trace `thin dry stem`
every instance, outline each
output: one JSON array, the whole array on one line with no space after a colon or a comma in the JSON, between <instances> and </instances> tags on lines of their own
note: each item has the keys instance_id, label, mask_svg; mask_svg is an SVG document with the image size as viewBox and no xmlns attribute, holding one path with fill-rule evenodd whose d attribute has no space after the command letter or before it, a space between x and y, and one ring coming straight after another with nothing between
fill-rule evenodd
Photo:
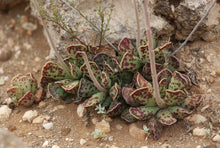
<instances>
[{"instance_id":1,"label":"thin dry stem","mask_svg":"<svg viewBox=\"0 0 220 148\"><path fill-rule=\"evenodd\" d=\"M160 108L163 108L165 105L164 101L161 99L159 91L159 87L157 75L156 69L155 58L155 54L153 50L153 44L152 35L150 27L150 22L148 8L148 0L143 0L143 7L145 12L146 28L147 37L149 49L150 60L151 72L152 77L153 81L153 86L155 99L157 103Z\"/></svg>"},{"instance_id":2,"label":"thin dry stem","mask_svg":"<svg viewBox=\"0 0 220 148\"><path fill-rule=\"evenodd\" d=\"M93 73L88 60L86 53L82 51L78 51L78 52L83 54L83 58L84 60L89 73L90 77L92 80L94 84L97 88L98 89L102 92L107 92L107 90L101 86L97 80L94 75L94 73Z\"/></svg>"},{"instance_id":3,"label":"thin dry stem","mask_svg":"<svg viewBox=\"0 0 220 148\"><path fill-rule=\"evenodd\" d=\"M138 49L140 46L140 29L139 18L138 13L137 4L136 0L133 0L135 11L136 21L137 25L137 29L136 42L136 48Z\"/></svg>"}]
</instances>

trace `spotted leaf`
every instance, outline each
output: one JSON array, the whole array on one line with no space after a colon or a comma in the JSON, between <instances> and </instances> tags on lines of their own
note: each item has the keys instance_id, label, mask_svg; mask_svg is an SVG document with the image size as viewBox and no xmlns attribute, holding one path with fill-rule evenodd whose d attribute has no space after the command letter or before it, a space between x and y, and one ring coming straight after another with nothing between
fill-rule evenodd
<instances>
[{"instance_id":1,"label":"spotted leaf","mask_svg":"<svg viewBox=\"0 0 220 148\"><path fill-rule=\"evenodd\" d=\"M149 60L149 50L148 45L142 45L144 46L140 46L138 49L140 58L143 62L144 63L148 62Z\"/></svg>"},{"instance_id":2,"label":"spotted leaf","mask_svg":"<svg viewBox=\"0 0 220 148\"><path fill-rule=\"evenodd\" d=\"M29 91L25 94L24 95L18 102L18 104L26 107L30 107L32 105L36 98L32 92L30 91Z\"/></svg>"},{"instance_id":3,"label":"spotted leaf","mask_svg":"<svg viewBox=\"0 0 220 148\"><path fill-rule=\"evenodd\" d=\"M89 98L83 102L83 106L86 107L90 107L95 106L101 103L105 100L106 96L106 93L101 92L97 92L99 93L94 94Z\"/></svg>"},{"instance_id":4,"label":"spotted leaf","mask_svg":"<svg viewBox=\"0 0 220 148\"><path fill-rule=\"evenodd\" d=\"M142 75L148 80L152 80L151 73L151 71L150 62L148 62L143 66L142 71ZM162 70L163 68L164 67L160 64L157 64L156 62L156 71L158 72Z\"/></svg>"},{"instance_id":5,"label":"spotted leaf","mask_svg":"<svg viewBox=\"0 0 220 148\"><path fill-rule=\"evenodd\" d=\"M153 107L141 106L139 107L130 107L129 112L129 113L137 119L140 120L145 120L149 119L156 114L156 112L160 109L157 107Z\"/></svg>"},{"instance_id":6,"label":"spotted leaf","mask_svg":"<svg viewBox=\"0 0 220 148\"><path fill-rule=\"evenodd\" d=\"M163 129L163 127L161 123L157 121L157 119L153 117L148 121L147 126L150 130L149 131L153 137L155 139L153 140L158 140L160 137L162 133Z\"/></svg>"},{"instance_id":7,"label":"spotted leaf","mask_svg":"<svg viewBox=\"0 0 220 148\"><path fill-rule=\"evenodd\" d=\"M23 94L21 89L19 87L15 86L13 87L8 90L7 89L7 93L9 97L15 99L13 100L17 101L25 94Z\"/></svg>"},{"instance_id":8,"label":"spotted leaf","mask_svg":"<svg viewBox=\"0 0 220 148\"><path fill-rule=\"evenodd\" d=\"M62 87L54 83L49 83L48 88L50 94L54 99L58 100L62 99L60 100L64 100L70 96L70 94L65 91Z\"/></svg>"},{"instance_id":9,"label":"spotted leaf","mask_svg":"<svg viewBox=\"0 0 220 148\"><path fill-rule=\"evenodd\" d=\"M171 112L173 116L177 119L182 119L186 117L192 113L192 111L189 111L181 107L177 106L173 106L173 107L168 108L169 112Z\"/></svg>"},{"instance_id":10,"label":"spotted leaf","mask_svg":"<svg viewBox=\"0 0 220 148\"><path fill-rule=\"evenodd\" d=\"M123 55L120 65L121 70L130 71L134 71L138 69L143 65L141 60L139 58L128 52L127 52Z\"/></svg>"},{"instance_id":11,"label":"spotted leaf","mask_svg":"<svg viewBox=\"0 0 220 148\"><path fill-rule=\"evenodd\" d=\"M168 89L171 90L175 90L173 91L177 90L181 90L188 87L188 82L186 78L180 73L176 71L173 73L173 77L171 79Z\"/></svg>"},{"instance_id":12,"label":"spotted leaf","mask_svg":"<svg viewBox=\"0 0 220 148\"><path fill-rule=\"evenodd\" d=\"M171 56L168 60L168 69L172 71L173 72L176 70L178 70L180 66L179 60L174 56Z\"/></svg>"},{"instance_id":13,"label":"spotted leaf","mask_svg":"<svg viewBox=\"0 0 220 148\"><path fill-rule=\"evenodd\" d=\"M137 51L132 44L131 40L125 37L126 38L123 38L120 42L118 46L118 52L121 57L124 53L126 53L127 52L133 55L137 56L138 55Z\"/></svg>"},{"instance_id":14,"label":"spotted leaf","mask_svg":"<svg viewBox=\"0 0 220 148\"><path fill-rule=\"evenodd\" d=\"M106 73L103 71L102 70L101 77L101 84L104 88L109 89L111 86L111 80L107 74L108 73Z\"/></svg>"},{"instance_id":15,"label":"spotted leaf","mask_svg":"<svg viewBox=\"0 0 220 148\"><path fill-rule=\"evenodd\" d=\"M176 105L177 102L182 102L182 100L186 97L184 92L181 90L171 91L173 90L166 90L166 94L164 100L167 105L171 106Z\"/></svg>"},{"instance_id":16,"label":"spotted leaf","mask_svg":"<svg viewBox=\"0 0 220 148\"><path fill-rule=\"evenodd\" d=\"M129 123L132 123L138 120L133 116L130 114L129 109L128 107L127 109L126 109L122 112L120 117L124 120Z\"/></svg>"},{"instance_id":17,"label":"spotted leaf","mask_svg":"<svg viewBox=\"0 0 220 148\"><path fill-rule=\"evenodd\" d=\"M133 77L135 77L135 84L136 88L149 87L147 88L152 89L152 87L151 83L144 79L144 78L138 71L137 74Z\"/></svg>"},{"instance_id":18,"label":"spotted leaf","mask_svg":"<svg viewBox=\"0 0 220 148\"><path fill-rule=\"evenodd\" d=\"M167 110L160 110L157 114L156 116L158 121L162 124L165 125L171 125L175 123L176 123L177 120L175 119L171 113Z\"/></svg>"},{"instance_id":19,"label":"spotted leaf","mask_svg":"<svg viewBox=\"0 0 220 148\"><path fill-rule=\"evenodd\" d=\"M200 95L195 95L197 96L188 96L184 101L182 105L182 107L188 110L192 110L198 107L202 101L203 99L204 98Z\"/></svg>"},{"instance_id":20,"label":"spotted leaf","mask_svg":"<svg viewBox=\"0 0 220 148\"><path fill-rule=\"evenodd\" d=\"M164 78L159 82L159 90L161 98L164 98L166 94L167 86L167 80L168 79Z\"/></svg>"},{"instance_id":21,"label":"spotted leaf","mask_svg":"<svg viewBox=\"0 0 220 148\"><path fill-rule=\"evenodd\" d=\"M116 83L110 88L109 93L109 94L113 101L118 99L119 97L120 95L121 97L121 91L122 93L121 87Z\"/></svg>"},{"instance_id":22,"label":"spotted leaf","mask_svg":"<svg viewBox=\"0 0 220 148\"><path fill-rule=\"evenodd\" d=\"M169 43L166 43L163 45L159 47L154 50L155 55L155 59L156 63L158 63L163 64L165 61L164 54L163 50L166 50L170 47L171 43L172 42L167 42Z\"/></svg>"},{"instance_id":23,"label":"spotted leaf","mask_svg":"<svg viewBox=\"0 0 220 148\"><path fill-rule=\"evenodd\" d=\"M95 58L93 59L95 63L99 66L100 69L103 69L105 62L110 65L112 66L113 64L112 57L111 57L107 54L103 53L99 53L93 57Z\"/></svg>"},{"instance_id":24,"label":"spotted leaf","mask_svg":"<svg viewBox=\"0 0 220 148\"><path fill-rule=\"evenodd\" d=\"M74 80L80 79L82 75L82 73L79 68L79 67L71 63L69 63L72 77Z\"/></svg>"},{"instance_id":25,"label":"spotted leaf","mask_svg":"<svg viewBox=\"0 0 220 148\"><path fill-rule=\"evenodd\" d=\"M129 95L136 89L133 88L123 87L122 92L123 99L124 99L126 103L132 106L139 106L140 104L134 99Z\"/></svg>"},{"instance_id":26,"label":"spotted leaf","mask_svg":"<svg viewBox=\"0 0 220 148\"><path fill-rule=\"evenodd\" d=\"M170 70L165 68L166 69L161 70L157 75L158 75L158 82L159 82L164 78L166 78L168 83L169 84L173 74L172 73Z\"/></svg>"},{"instance_id":27,"label":"spotted leaf","mask_svg":"<svg viewBox=\"0 0 220 148\"><path fill-rule=\"evenodd\" d=\"M113 117L119 115L120 115L124 108L124 104L121 102L117 100L116 100L112 102L108 110L107 111L107 115L111 117Z\"/></svg>"},{"instance_id":28,"label":"spotted leaf","mask_svg":"<svg viewBox=\"0 0 220 148\"><path fill-rule=\"evenodd\" d=\"M153 92L152 88L144 87L143 88L135 89L137 90L133 91L130 95L134 100L141 104L148 106L156 106L156 101L155 101Z\"/></svg>"}]
</instances>

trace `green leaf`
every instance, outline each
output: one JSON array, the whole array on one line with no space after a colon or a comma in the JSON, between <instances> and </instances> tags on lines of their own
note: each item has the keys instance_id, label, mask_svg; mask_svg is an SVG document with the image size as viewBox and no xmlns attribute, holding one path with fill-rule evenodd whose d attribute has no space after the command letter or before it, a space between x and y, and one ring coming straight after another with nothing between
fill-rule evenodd
<instances>
[{"instance_id":1,"label":"green leaf","mask_svg":"<svg viewBox=\"0 0 220 148\"><path fill-rule=\"evenodd\" d=\"M138 120L135 118L135 117L130 114L129 109L130 108L127 108L122 112L120 117L124 120L129 123L133 123L134 122Z\"/></svg>"},{"instance_id":2,"label":"green leaf","mask_svg":"<svg viewBox=\"0 0 220 148\"><path fill-rule=\"evenodd\" d=\"M171 79L173 75L171 71L170 70L165 68L166 69L161 70L157 75L158 75L158 82L159 82L164 78L166 78L169 85Z\"/></svg>"},{"instance_id":3,"label":"green leaf","mask_svg":"<svg viewBox=\"0 0 220 148\"><path fill-rule=\"evenodd\" d=\"M89 98L83 102L84 107L90 107L95 106L102 103L105 99L106 97L106 93L102 92L99 92L93 95Z\"/></svg>"},{"instance_id":4,"label":"green leaf","mask_svg":"<svg viewBox=\"0 0 220 148\"><path fill-rule=\"evenodd\" d=\"M189 96L186 98L181 106L186 109L188 110L192 110L198 107L202 101L203 99L204 98L200 95L197 95L193 96Z\"/></svg>"},{"instance_id":5,"label":"green leaf","mask_svg":"<svg viewBox=\"0 0 220 148\"><path fill-rule=\"evenodd\" d=\"M159 47L154 50L155 55L155 59L156 63L158 63L163 64L165 61L164 54L163 50L168 50L169 46L170 48L171 42L167 42L169 43L166 43L163 45Z\"/></svg>"},{"instance_id":6,"label":"green leaf","mask_svg":"<svg viewBox=\"0 0 220 148\"><path fill-rule=\"evenodd\" d=\"M10 98L14 98L16 102L24 95L22 92L22 91L19 87L15 86L13 87L8 90L7 89L7 93Z\"/></svg>"},{"instance_id":7,"label":"green leaf","mask_svg":"<svg viewBox=\"0 0 220 148\"><path fill-rule=\"evenodd\" d=\"M109 94L113 101L118 99L121 95L121 91L122 91L120 86L116 83L110 88L109 93Z\"/></svg>"},{"instance_id":8,"label":"green leaf","mask_svg":"<svg viewBox=\"0 0 220 148\"><path fill-rule=\"evenodd\" d=\"M171 112L174 117L178 119L182 119L186 117L192 113L192 111L189 111L181 107L177 106L173 106L173 107L168 108L169 112Z\"/></svg>"},{"instance_id":9,"label":"green leaf","mask_svg":"<svg viewBox=\"0 0 220 148\"><path fill-rule=\"evenodd\" d=\"M143 66L142 71L142 75L148 80L152 80L151 73L151 71L150 62L148 62ZM156 64L156 69L157 73L163 69L163 65L159 64L156 63L155 66Z\"/></svg>"},{"instance_id":10,"label":"green leaf","mask_svg":"<svg viewBox=\"0 0 220 148\"><path fill-rule=\"evenodd\" d=\"M98 65L100 69L103 69L105 62L110 65L112 66L113 65L112 56L111 58L108 54L102 53L97 53L99 54L95 55L93 61Z\"/></svg>"},{"instance_id":11,"label":"green leaf","mask_svg":"<svg viewBox=\"0 0 220 148\"><path fill-rule=\"evenodd\" d=\"M144 87L142 88L137 89L130 94L131 97L136 101L141 104L148 106L156 106L156 102L154 96L152 88Z\"/></svg>"},{"instance_id":12,"label":"green leaf","mask_svg":"<svg viewBox=\"0 0 220 148\"><path fill-rule=\"evenodd\" d=\"M173 90L166 90L166 94L164 100L167 105L171 106L175 105L179 102L182 102L186 96L184 92L181 90L171 91Z\"/></svg>"},{"instance_id":13,"label":"green leaf","mask_svg":"<svg viewBox=\"0 0 220 148\"><path fill-rule=\"evenodd\" d=\"M154 139L154 140L158 140L160 137L162 133L163 129L163 127L161 123L159 123L155 117L153 117L148 121L147 126L150 130L149 132L150 132Z\"/></svg>"},{"instance_id":14,"label":"green leaf","mask_svg":"<svg viewBox=\"0 0 220 148\"><path fill-rule=\"evenodd\" d=\"M75 65L71 63L69 63L71 71L72 78L75 80L80 79L82 75L82 71L81 73L80 68Z\"/></svg>"},{"instance_id":15,"label":"green leaf","mask_svg":"<svg viewBox=\"0 0 220 148\"><path fill-rule=\"evenodd\" d=\"M137 56L138 54L137 50L136 50L132 44L131 40L130 40L126 37L124 38L120 41L120 42L118 46L118 52L120 56L124 56L122 55L125 54L127 52L133 55Z\"/></svg>"},{"instance_id":16,"label":"green leaf","mask_svg":"<svg viewBox=\"0 0 220 148\"><path fill-rule=\"evenodd\" d=\"M156 116L158 121L162 124L165 125L171 125L175 123L176 123L177 120L173 117L173 116L168 110L164 109L165 110L160 110L157 114Z\"/></svg>"},{"instance_id":17,"label":"green leaf","mask_svg":"<svg viewBox=\"0 0 220 148\"><path fill-rule=\"evenodd\" d=\"M122 92L123 99L124 99L126 103L132 106L140 106L140 104L134 99L129 95L136 89L133 88L123 87Z\"/></svg>"},{"instance_id":18,"label":"green leaf","mask_svg":"<svg viewBox=\"0 0 220 148\"><path fill-rule=\"evenodd\" d=\"M161 98L164 98L166 94L167 86L167 80L168 79L164 78L159 82L159 90Z\"/></svg>"},{"instance_id":19,"label":"green leaf","mask_svg":"<svg viewBox=\"0 0 220 148\"><path fill-rule=\"evenodd\" d=\"M180 66L179 60L174 56L171 56L168 60L168 69L172 71L172 72L178 70Z\"/></svg>"},{"instance_id":20,"label":"green leaf","mask_svg":"<svg viewBox=\"0 0 220 148\"><path fill-rule=\"evenodd\" d=\"M121 60L120 66L121 70L127 71L131 71L132 72L140 68L143 64L141 60L139 58L128 52L126 52L123 56Z\"/></svg>"},{"instance_id":21,"label":"green leaf","mask_svg":"<svg viewBox=\"0 0 220 148\"><path fill-rule=\"evenodd\" d=\"M114 100L111 104L108 110L107 109L107 114L109 117L113 117L119 115L120 115L124 108L124 104L121 102L117 100Z\"/></svg>"},{"instance_id":22,"label":"green leaf","mask_svg":"<svg viewBox=\"0 0 220 148\"><path fill-rule=\"evenodd\" d=\"M130 106L129 113L137 119L140 120L145 120L149 119L156 114L156 112L160 109L157 107L151 107L145 106L142 106L138 107L131 107Z\"/></svg>"},{"instance_id":23,"label":"green leaf","mask_svg":"<svg viewBox=\"0 0 220 148\"><path fill-rule=\"evenodd\" d=\"M180 73L176 71L173 73L173 78L172 76L171 81L168 88L170 90L175 90L173 91L177 90L181 90L188 87L188 82L186 78Z\"/></svg>"},{"instance_id":24,"label":"green leaf","mask_svg":"<svg viewBox=\"0 0 220 148\"><path fill-rule=\"evenodd\" d=\"M104 88L109 89L111 86L111 80L107 74L108 73L106 73L103 71L102 70L101 77L101 84Z\"/></svg>"},{"instance_id":25,"label":"green leaf","mask_svg":"<svg viewBox=\"0 0 220 148\"><path fill-rule=\"evenodd\" d=\"M143 63L145 63L149 61L149 52L148 45L144 45L142 46L141 46L138 48L139 52L140 59L141 59Z\"/></svg>"},{"instance_id":26,"label":"green leaf","mask_svg":"<svg viewBox=\"0 0 220 148\"><path fill-rule=\"evenodd\" d=\"M48 88L50 94L54 99L58 100L62 99L60 100L64 100L70 96L72 94L67 93L62 87L54 83L49 83Z\"/></svg>"},{"instance_id":27,"label":"green leaf","mask_svg":"<svg viewBox=\"0 0 220 148\"><path fill-rule=\"evenodd\" d=\"M152 87L151 83L144 79L144 78L138 71L134 77L135 81L135 84L136 88L149 87L147 88L152 89Z\"/></svg>"},{"instance_id":28,"label":"green leaf","mask_svg":"<svg viewBox=\"0 0 220 148\"><path fill-rule=\"evenodd\" d=\"M27 107L30 107L34 102L36 98L32 92L30 91L29 91L25 94L24 95L18 102L19 104L20 105Z\"/></svg>"}]
</instances>

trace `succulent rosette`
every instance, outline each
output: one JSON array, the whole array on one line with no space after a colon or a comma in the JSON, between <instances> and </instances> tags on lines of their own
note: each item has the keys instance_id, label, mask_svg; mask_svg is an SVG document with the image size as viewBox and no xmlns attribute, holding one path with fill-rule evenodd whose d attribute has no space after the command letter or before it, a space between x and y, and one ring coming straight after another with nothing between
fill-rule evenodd
<instances>
[{"instance_id":1,"label":"succulent rosette","mask_svg":"<svg viewBox=\"0 0 220 148\"><path fill-rule=\"evenodd\" d=\"M202 99L201 95L193 96L188 96L186 92L191 88L191 82L188 76L175 71L172 73L169 69L164 69L158 73L159 89L161 98L162 98L165 104L165 108L160 108L157 104L154 95L153 89L151 83L144 79L144 78L139 72L135 76L135 83L136 89L124 87L122 90L122 94L124 99L126 103L131 106L120 115L125 121L129 122L133 122L136 120L149 120L148 125L152 134L155 139L159 138L163 126L167 126L176 123L177 119L182 119L192 113L193 109L197 108L200 103L201 103Z\"/></svg>"},{"instance_id":2,"label":"succulent rosette","mask_svg":"<svg viewBox=\"0 0 220 148\"><path fill-rule=\"evenodd\" d=\"M13 87L8 90L7 91L8 96L12 99L12 101L15 105L19 105L27 107L30 107L34 102L35 101L37 102L43 98L44 93L43 89L39 89L38 91L38 87L37 82L33 75L30 73L29 73L25 75L19 74L12 78L11 83Z\"/></svg>"}]
</instances>

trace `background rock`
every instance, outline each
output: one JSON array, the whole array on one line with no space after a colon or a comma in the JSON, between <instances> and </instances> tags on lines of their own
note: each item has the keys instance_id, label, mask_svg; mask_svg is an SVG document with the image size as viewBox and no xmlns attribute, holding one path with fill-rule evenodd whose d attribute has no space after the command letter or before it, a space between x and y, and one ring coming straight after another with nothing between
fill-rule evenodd
<instances>
[{"instance_id":1,"label":"background rock","mask_svg":"<svg viewBox=\"0 0 220 148\"><path fill-rule=\"evenodd\" d=\"M4 105L0 107L0 121L4 121L8 119L12 111L10 108L9 109L7 105Z\"/></svg>"}]
</instances>

